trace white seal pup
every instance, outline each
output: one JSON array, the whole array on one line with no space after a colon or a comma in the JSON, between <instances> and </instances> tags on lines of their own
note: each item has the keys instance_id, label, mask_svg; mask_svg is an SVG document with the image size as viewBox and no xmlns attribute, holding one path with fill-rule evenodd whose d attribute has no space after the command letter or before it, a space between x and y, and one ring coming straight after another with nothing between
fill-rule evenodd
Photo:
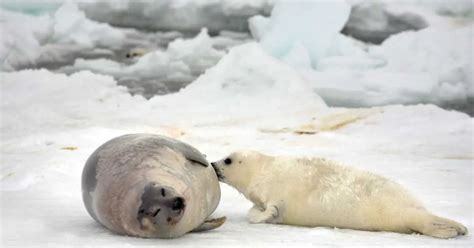
<instances>
[{"instance_id":1,"label":"white seal pup","mask_svg":"<svg viewBox=\"0 0 474 248\"><path fill-rule=\"evenodd\" d=\"M241 151L233 153L220 161L211 163L215 169L220 181L226 183L235 188L254 204L248 214L249 221L253 223L276 223L305 226L323 226L375 231L388 231L404 233L410 233L415 232L439 238L450 238L468 233L466 227L454 221L433 215L427 210L412 196L398 184L386 178L364 171L343 166L329 160L317 158L274 157L251 151Z\"/></svg>"},{"instance_id":2,"label":"white seal pup","mask_svg":"<svg viewBox=\"0 0 474 248\"><path fill-rule=\"evenodd\" d=\"M171 238L178 237L188 232L208 230L216 228L224 223L225 218L206 220L216 208L220 199L220 189L217 177L205 158L198 150L187 144L167 137L149 134L131 134L115 138L102 145L89 157L84 168L82 178L82 191L84 203L88 212L96 221L114 232L126 235L153 238Z\"/></svg>"}]
</instances>

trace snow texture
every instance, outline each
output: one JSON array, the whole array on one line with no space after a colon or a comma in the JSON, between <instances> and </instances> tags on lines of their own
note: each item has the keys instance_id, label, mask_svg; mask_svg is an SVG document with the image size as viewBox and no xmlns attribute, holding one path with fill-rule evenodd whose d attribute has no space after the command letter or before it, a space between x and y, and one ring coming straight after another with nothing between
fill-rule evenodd
<instances>
[{"instance_id":1,"label":"snow texture","mask_svg":"<svg viewBox=\"0 0 474 248\"><path fill-rule=\"evenodd\" d=\"M258 131L267 126L264 118L256 120L248 117L251 113L228 114L228 97L248 93L248 89L237 82L229 96L219 82L222 75L232 73L224 63L204 75L199 84L207 89L214 89L209 95L216 108L208 113L199 110L199 115L183 115L185 111L193 112L195 106L207 105L201 97L190 98L191 92L198 92L197 86L169 97L159 96L149 101L137 96L131 97L124 88L117 87L111 77L82 72L69 76L54 74L45 70L2 73L2 98L0 109L3 117L1 125L1 211L2 242L6 247L17 246L80 247L84 246L111 247L122 245L137 247L147 245L196 247L255 246L264 247L287 246L303 247L316 246L380 245L387 246L451 246L468 247L472 242L472 235L449 240L441 240L425 236L378 232L368 232L320 227L308 228L280 225L250 225L244 217L251 204L232 188L222 184L222 200L214 216L228 216L227 224L210 232L190 234L175 240L142 239L116 235L94 222L83 206L80 190L80 176L85 161L94 149L110 138L127 133L140 132L159 133L185 141L197 147L213 161L236 149L254 149L272 154L327 157L392 178L408 188L435 213L460 221L472 230L472 137L473 133L472 118L462 113L446 111L431 105L407 106L390 106L363 119L340 128L311 135L298 135L287 133L274 134ZM285 89L280 88L281 93L261 94L264 90L257 87L253 100L263 105L270 100L285 94ZM351 109L328 109L324 115L313 111L305 112L306 121L349 111ZM273 111L272 126L287 126L288 114ZM171 102L180 98L188 103L172 107L160 106L157 102ZM283 65L269 60L266 64L276 75ZM296 98L294 103L286 102L296 108L301 104ZM215 118L218 108L225 119ZM245 45L246 51L256 49L254 45ZM290 77L291 71L285 71L281 76ZM232 63L240 58L231 54Z\"/></svg>"}]
</instances>

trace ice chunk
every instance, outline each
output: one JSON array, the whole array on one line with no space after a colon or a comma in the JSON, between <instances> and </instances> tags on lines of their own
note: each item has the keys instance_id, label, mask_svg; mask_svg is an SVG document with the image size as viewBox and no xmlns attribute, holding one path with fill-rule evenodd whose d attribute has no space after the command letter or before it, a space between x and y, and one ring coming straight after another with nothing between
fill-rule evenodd
<instances>
[{"instance_id":1,"label":"ice chunk","mask_svg":"<svg viewBox=\"0 0 474 248\"><path fill-rule=\"evenodd\" d=\"M260 41L269 27L268 26L270 22L269 18L259 15L257 15L252 17L248 20L249 24L249 30L253 37L258 41Z\"/></svg>"},{"instance_id":2,"label":"ice chunk","mask_svg":"<svg viewBox=\"0 0 474 248\"><path fill-rule=\"evenodd\" d=\"M253 34L261 35L260 43L269 53L278 58L281 58L291 51L296 44L300 44L306 48L310 56L312 66L316 68L318 61L328 55L328 51L338 34L345 24L349 16L350 10L350 6L341 0L336 2L279 2L274 6L268 25L256 25ZM266 28L262 31L258 28Z\"/></svg>"},{"instance_id":3,"label":"ice chunk","mask_svg":"<svg viewBox=\"0 0 474 248\"><path fill-rule=\"evenodd\" d=\"M82 53L93 52L105 47L110 50L117 49L122 46L125 38L124 32L114 28L107 24L101 24L90 20L85 17L83 13L78 10L76 5L70 3L66 3L59 8L52 17L47 15L38 17L29 16L0 9L2 30L5 36L0 42L0 58L2 70L13 70L28 67L33 67L39 64L55 63L63 61Z\"/></svg>"},{"instance_id":4,"label":"ice chunk","mask_svg":"<svg viewBox=\"0 0 474 248\"><path fill-rule=\"evenodd\" d=\"M469 0L460 0L442 1L420 0L416 0L419 5L428 7L434 10L438 13L442 15L462 17L470 17L470 18L474 17L474 13L473 2Z\"/></svg>"},{"instance_id":5,"label":"ice chunk","mask_svg":"<svg viewBox=\"0 0 474 248\"><path fill-rule=\"evenodd\" d=\"M215 65L217 62L225 53L214 48L214 41L208 34L206 29L203 29L197 36L191 39L177 39L169 44L168 48L164 51L158 50L147 52L134 63L129 65L123 64L107 59L101 59L91 60L77 59L73 65L64 67L58 70L61 72L71 73L83 70L89 70L97 73L114 76L120 84L128 86L132 93L143 95L148 98L158 94L165 94L178 91L181 88L189 84L207 69Z\"/></svg>"},{"instance_id":6,"label":"ice chunk","mask_svg":"<svg viewBox=\"0 0 474 248\"><path fill-rule=\"evenodd\" d=\"M8 71L29 68L43 68L56 69L62 66L72 64L78 57L85 60L98 58L113 59L119 62L128 63L130 59L126 58L126 53L131 50L150 51L167 47L170 41L184 36L180 33L175 31L169 32L159 32L153 33L113 27L108 24L100 23L90 20L73 3L65 3L54 14L41 16L29 16L0 9L0 23L3 35L0 41L0 66L2 71ZM228 39L222 38L219 44L223 50L230 46L244 42L244 38L233 42Z\"/></svg>"},{"instance_id":7,"label":"ice chunk","mask_svg":"<svg viewBox=\"0 0 474 248\"><path fill-rule=\"evenodd\" d=\"M429 25L427 22L421 15L409 10L399 11L395 11L384 3L376 2L363 2L352 5L351 14L349 20L344 28L343 33L361 40L364 41L379 44L391 35L409 30L417 30L425 28ZM399 5L404 3L398 3Z\"/></svg>"},{"instance_id":8,"label":"ice chunk","mask_svg":"<svg viewBox=\"0 0 474 248\"><path fill-rule=\"evenodd\" d=\"M120 47L125 36L123 32L115 29L109 25L92 21L86 18L84 13L80 11L75 4L67 3L59 8L54 14L54 33L52 38L53 42L77 45L80 49L102 47L107 47L112 49Z\"/></svg>"},{"instance_id":9,"label":"ice chunk","mask_svg":"<svg viewBox=\"0 0 474 248\"><path fill-rule=\"evenodd\" d=\"M32 17L7 11L0 9L0 29L2 32L2 36L0 40L0 59L1 65L0 69L5 70L12 70L18 66L24 64L32 64L36 62L41 54L41 46L51 37L53 30L52 26L53 24L52 20L46 16L38 17Z\"/></svg>"},{"instance_id":10,"label":"ice chunk","mask_svg":"<svg viewBox=\"0 0 474 248\"><path fill-rule=\"evenodd\" d=\"M308 80L313 82L315 90L332 106L369 106L402 103L402 104L431 103L448 108L454 108L471 113L473 99L472 60L472 36L472 21L436 16L421 5L398 5L386 3L379 5L382 20L388 14L410 21L415 20L420 13L433 26L414 32L404 32L390 36L381 46L367 45L339 33L342 22L337 27L328 25L318 25L329 20L322 12L334 14L330 17L342 20L341 9L336 10L326 6L337 6L338 3L323 3L315 1L302 4L286 2L277 4L268 20L263 17L253 18L250 23L252 33L256 38L260 37L260 44L270 53L295 68ZM373 27L391 33L391 28L382 23L381 27ZM307 66L308 57L311 62L312 69ZM375 3L361 2L367 6L371 6ZM394 18L392 22L404 26ZM307 23L317 23L312 27Z\"/></svg>"},{"instance_id":11,"label":"ice chunk","mask_svg":"<svg viewBox=\"0 0 474 248\"><path fill-rule=\"evenodd\" d=\"M472 23L470 25L453 30L449 29L429 28L416 32L406 32L392 36L380 46L370 48L371 55L379 58L379 63L367 64L368 61L357 61L352 58L342 57L326 58L319 66L320 71L308 70L301 71L305 78L313 82L316 90L330 106L371 106L391 104L404 104L431 103L448 108L453 108L473 114L472 101L474 97L472 73L472 38Z\"/></svg>"},{"instance_id":12,"label":"ice chunk","mask_svg":"<svg viewBox=\"0 0 474 248\"><path fill-rule=\"evenodd\" d=\"M304 69L311 69L311 59L307 50L304 46L299 43L296 43L289 52L282 57L281 60L287 64L290 65L295 68Z\"/></svg>"},{"instance_id":13,"label":"ice chunk","mask_svg":"<svg viewBox=\"0 0 474 248\"><path fill-rule=\"evenodd\" d=\"M52 13L58 9L62 4L66 0L50 0L46 1L0 1L0 7L11 11L20 12L25 14L34 15L42 15L46 13Z\"/></svg>"},{"instance_id":14,"label":"ice chunk","mask_svg":"<svg viewBox=\"0 0 474 248\"><path fill-rule=\"evenodd\" d=\"M328 66L324 59L336 56L340 57L344 56L355 61L362 61L367 65L372 65L376 66L379 62L368 56L361 44L353 39L345 36L339 33L349 16L350 6L341 1L331 2L310 1L308 2L278 2L274 8L270 18L266 18L262 16L256 16L250 19L249 23L251 32L254 38L259 40L264 49L274 56L295 67L309 67L319 70ZM355 65L357 63L349 62L344 62L345 66ZM309 60L310 67L307 66Z\"/></svg>"}]
</instances>

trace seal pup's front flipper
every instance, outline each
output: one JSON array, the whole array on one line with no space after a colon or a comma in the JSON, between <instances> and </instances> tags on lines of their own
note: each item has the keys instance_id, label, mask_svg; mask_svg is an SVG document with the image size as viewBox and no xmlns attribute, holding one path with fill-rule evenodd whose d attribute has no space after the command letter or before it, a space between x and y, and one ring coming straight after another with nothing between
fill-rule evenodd
<instances>
[{"instance_id":1,"label":"seal pup's front flipper","mask_svg":"<svg viewBox=\"0 0 474 248\"><path fill-rule=\"evenodd\" d=\"M207 219L199 226L193 230L191 231L194 232L200 232L212 230L217 228L224 224L226 220L226 216L212 219Z\"/></svg>"}]
</instances>

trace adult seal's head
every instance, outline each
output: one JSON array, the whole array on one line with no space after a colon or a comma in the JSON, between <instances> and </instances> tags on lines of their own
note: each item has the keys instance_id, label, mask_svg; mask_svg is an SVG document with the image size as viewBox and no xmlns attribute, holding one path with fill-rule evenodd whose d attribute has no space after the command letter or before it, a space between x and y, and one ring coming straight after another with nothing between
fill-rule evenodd
<instances>
[{"instance_id":1,"label":"adult seal's head","mask_svg":"<svg viewBox=\"0 0 474 248\"><path fill-rule=\"evenodd\" d=\"M216 228L224 223L225 218L208 220L209 215L215 210L220 199L220 189L217 177L205 158L198 150L191 146L182 142L162 136L149 134L131 134L115 138L102 145L89 157L84 168L82 178L82 191L84 203L89 214L99 223L117 233L141 237L174 238L191 231L202 231Z\"/></svg>"}]
</instances>

